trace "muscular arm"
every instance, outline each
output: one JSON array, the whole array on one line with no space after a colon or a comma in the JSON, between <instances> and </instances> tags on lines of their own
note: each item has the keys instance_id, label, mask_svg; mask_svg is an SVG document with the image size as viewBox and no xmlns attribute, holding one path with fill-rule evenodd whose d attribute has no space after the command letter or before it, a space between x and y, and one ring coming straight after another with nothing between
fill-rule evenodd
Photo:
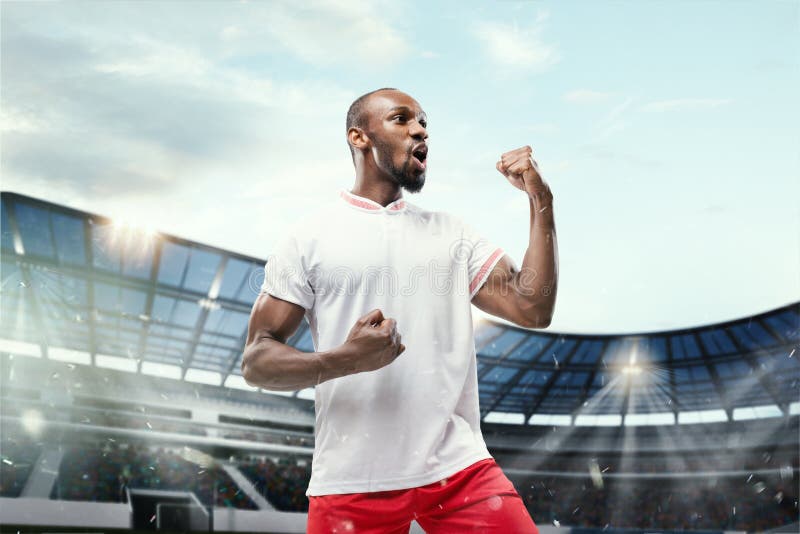
<instances>
[{"instance_id":1,"label":"muscular arm","mask_svg":"<svg viewBox=\"0 0 800 534\"><path fill-rule=\"evenodd\" d=\"M288 391L303 389L340 375L330 364L330 352L305 353L285 344L287 340L294 333L302 322L305 310L299 305L263 293L258 296L251 313L248 329L248 334L242 362L242 375L249 385L271 390Z\"/></svg>"},{"instance_id":2,"label":"muscular arm","mask_svg":"<svg viewBox=\"0 0 800 534\"><path fill-rule=\"evenodd\" d=\"M490 274L485 285L478 291L472 301L481 310L524 327L535 328L546 328L550 323L555 305L558 275L558 255L552 197L549 187L542 180L535 162L531 157L530 147L525 147L505 154L496 167L516 187L528 193L530 211L529 242L520 270L516 271L507 256L501 259Z\"/></svg>"},{"instance_id":3,"label":"muscular arm","mask_svg":"<svg viewBox=\"0 0 800 534\"><path fill-rule=\"evenodd\" d=\"M351 374L378 369L391 363L405 350L393 319L385 319L380 310L373 310L359 319L351 330L345 343L329 351L305 353L287 345L287 341L299 326L306 311L298 305L262 292L254 304L249 323L247 340L242 361L242 374L247 384L270 390L292 391L314 386L328 380Z\"/></svg>"}]
</instances>

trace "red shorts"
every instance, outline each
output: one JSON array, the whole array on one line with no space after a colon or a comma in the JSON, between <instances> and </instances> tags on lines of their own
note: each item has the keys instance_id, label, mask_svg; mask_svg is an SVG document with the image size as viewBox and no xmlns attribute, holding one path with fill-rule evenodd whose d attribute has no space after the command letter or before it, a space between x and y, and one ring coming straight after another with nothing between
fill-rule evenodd
<instances>
[{"instance_id":1,"label":"red shorts","mask_svg":"<svg viewBox=\"0 0 800 534\"><path fill-rule=\"evenodd\" d=\"M491 533L495 534L538 534L538 530L513 485L491 457L477 462L449 477L438 482L415 488L376 492L309 496L307 534L337 534L342 533L365 534L407 534L413 519L429 534Z\"/></svg>"}]
</instances>

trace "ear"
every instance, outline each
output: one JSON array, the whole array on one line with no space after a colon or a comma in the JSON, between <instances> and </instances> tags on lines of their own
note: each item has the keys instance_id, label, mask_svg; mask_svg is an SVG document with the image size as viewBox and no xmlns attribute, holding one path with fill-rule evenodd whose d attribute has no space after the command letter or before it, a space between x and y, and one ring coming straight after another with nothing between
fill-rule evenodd
<instances>
[{"instance_id":1,"label":"ear","mask_svg":"<svg viewBox=\"0 0 800 534\"><path fill-rule=\"evenodd\" d=\"M348 141L353 148L356 149L362 150L368 147L371 142L365 131L358 127L352 127L348 130L347 135Z\"/></svg>"}]
</instances>

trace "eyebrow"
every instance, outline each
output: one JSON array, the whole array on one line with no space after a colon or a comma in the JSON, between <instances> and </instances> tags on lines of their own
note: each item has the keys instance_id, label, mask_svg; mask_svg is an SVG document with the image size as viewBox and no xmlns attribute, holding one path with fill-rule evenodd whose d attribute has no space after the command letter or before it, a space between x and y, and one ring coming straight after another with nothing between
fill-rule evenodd
<instances>
[{"instance_id":1,"label":"eyebrow","mask_svg":"<svg viewBox=\"0 0 800 534\"><path fill-rule=\"evenodd\" d=\"M387 112L388 114L393 113L399 111L405 111L411 113L412 111L409 107L405 106L398 106L393 108L392 108ZM420 111L420 116L426 120L427 120L427 117L424 111Z\"/></svg>"}]
</instances>

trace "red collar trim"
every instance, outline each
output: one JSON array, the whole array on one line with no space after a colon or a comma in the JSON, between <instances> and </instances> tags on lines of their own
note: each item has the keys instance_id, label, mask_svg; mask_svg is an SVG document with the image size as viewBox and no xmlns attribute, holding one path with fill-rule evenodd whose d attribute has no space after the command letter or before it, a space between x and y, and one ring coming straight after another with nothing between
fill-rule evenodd
<instances>
[{"instance_id":1,"label":"red collar trim","mask_svg":"<svg viewBox=\"0 0 800 534\"><path fill-rule=\"evenodd\" d=\"M339 195L348 203L356 207L367 210L376 212L383 211L388 211L395 212L403 210L406 206L406 202L401 198L389 204L385 207L370 199L356 195L346 190L342 190Z\"/></svg>"}]
</instances>

